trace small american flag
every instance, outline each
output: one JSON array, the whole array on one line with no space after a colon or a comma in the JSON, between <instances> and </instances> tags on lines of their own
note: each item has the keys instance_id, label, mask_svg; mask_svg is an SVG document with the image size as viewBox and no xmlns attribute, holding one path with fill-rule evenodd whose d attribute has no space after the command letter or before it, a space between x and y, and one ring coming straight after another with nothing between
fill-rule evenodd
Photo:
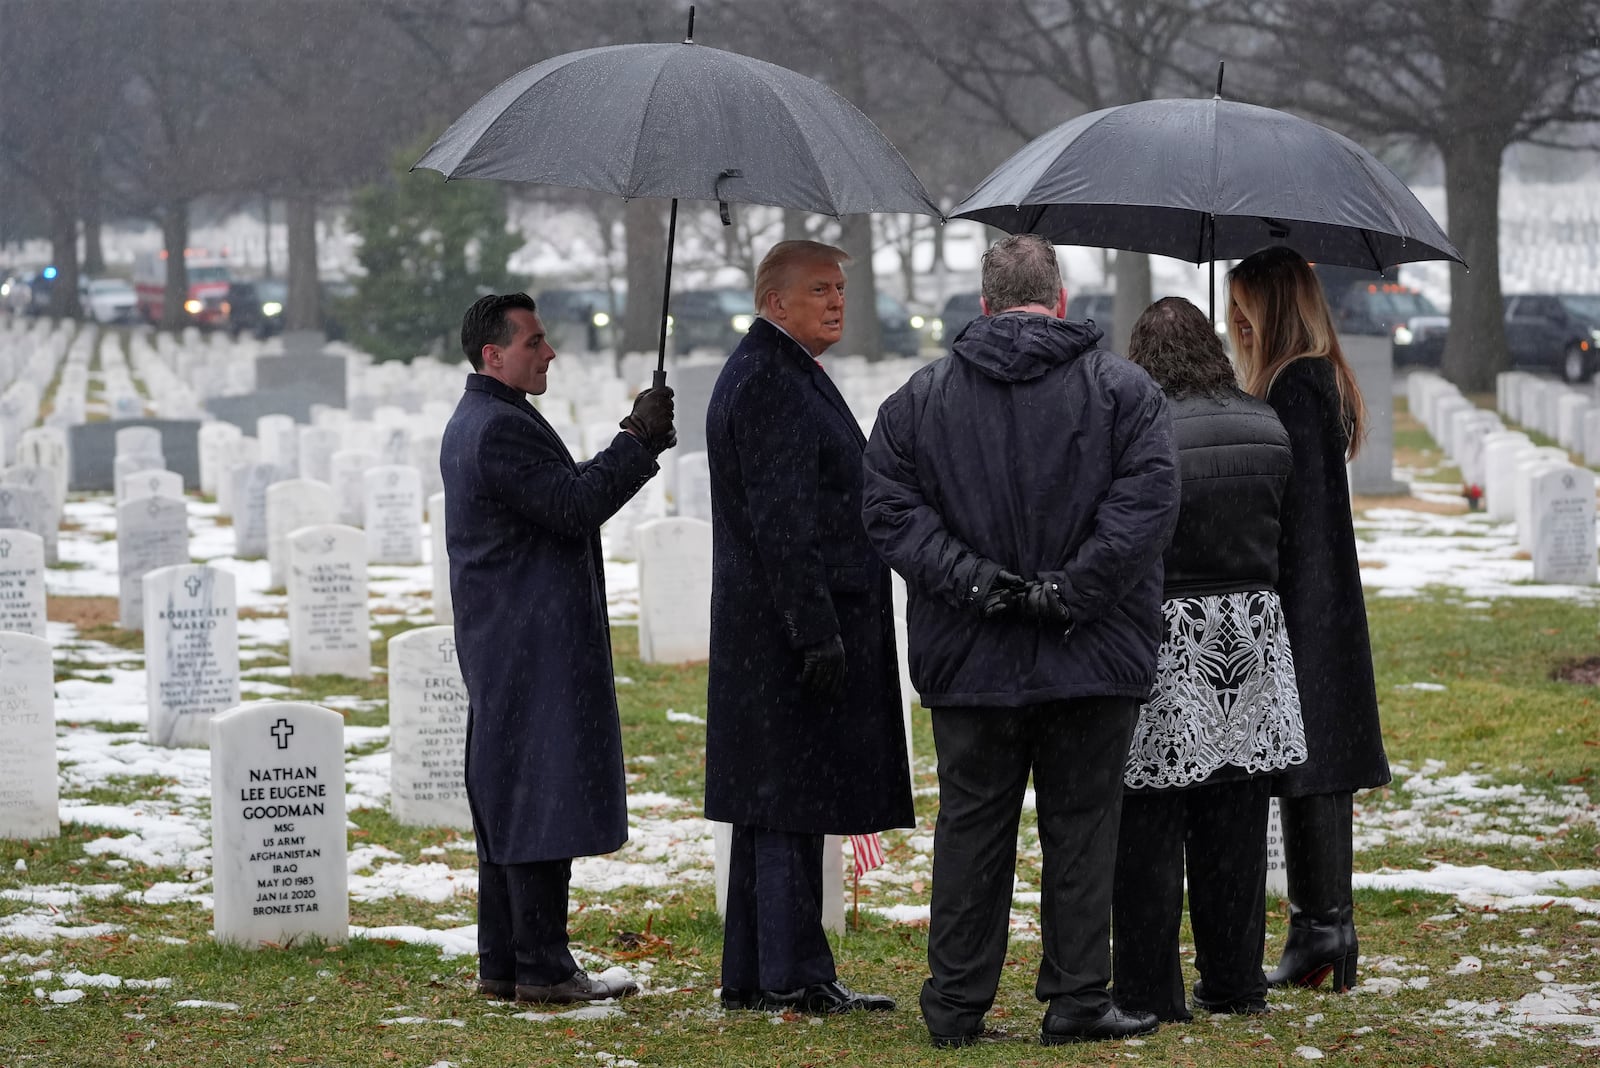
<instances>
[{"instance_id":1,"label":"small american flag","mask_svg":"<svg viewBox=\"0 0 1600 1068\"><path fill-rule=\"evenodd\" d=\"M849 836L852 848L854 872L857 878L883 865L885 860L882 842L878 832Z\"/></svg>"}]
</instances>

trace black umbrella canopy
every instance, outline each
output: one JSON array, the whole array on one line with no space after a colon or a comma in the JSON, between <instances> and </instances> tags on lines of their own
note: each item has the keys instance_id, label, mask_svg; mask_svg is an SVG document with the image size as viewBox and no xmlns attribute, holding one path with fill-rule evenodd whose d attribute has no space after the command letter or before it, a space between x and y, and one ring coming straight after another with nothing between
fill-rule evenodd
<instances>
[{"instance_id":1,"label":"black umbrella canopy","mask_svg":"<svg viewBox=\"0 0 1600 1068\"><path fill-rule=\"evenodd\" d=\"M786 68L722 50L688 42L600 47L557 56L525 69L487 94L448 129L417 164L455 178L501 179L589 189L627 197L661 197L773 205L835 216L881 212L941 214L898 151L866 116L827 86Z\"/></svg>"},{"instance_id":2,"label":"black umbrella canopy","mask_svg":"<svg viewBox=\"0 0 1600 1068\"><path fill-rule=\"evenodd\" d=\"M1440 259L1465 260L1404 182L1354 141L1315 123L1276 110L1227 100L1165 99L1123 105L1080 116L1035 139L998 167L957 208L952 217L973 219L1012 233L1034 232L1056 243L1151 253L1200 263L1242 257L1270 245L1290 245L1309 260L1379 270L1405 262Z\"/></svg>"}]
</instances>

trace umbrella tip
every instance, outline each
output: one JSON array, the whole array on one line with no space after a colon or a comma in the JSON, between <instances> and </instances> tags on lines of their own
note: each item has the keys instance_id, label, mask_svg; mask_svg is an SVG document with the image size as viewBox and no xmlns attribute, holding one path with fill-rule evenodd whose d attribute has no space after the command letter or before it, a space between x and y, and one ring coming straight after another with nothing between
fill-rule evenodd
<instances>
[{"instance_id":1,"label":"umbrella tip","mask_svg":"<svg viewBox=\"0 0 1600 1068\"><path fill-rule=\"evenodd\" d=\"M1214 99L1222 100L1222 88L1224 75L1225 61L1219 61L1216 87Z\"/></svg>"},{"instance_id":2,"label":"umbrella tip","mask_svg":"<svg viewBox=\"0 0 1600 1068\"><path fill-rule=\"evenodd\" d=\"M694 25L695 9L694 5L690 5L688 15L688 23L686 36L683 43L688 44L694 43L693 39Z\"/></svg>"}]
</instances>

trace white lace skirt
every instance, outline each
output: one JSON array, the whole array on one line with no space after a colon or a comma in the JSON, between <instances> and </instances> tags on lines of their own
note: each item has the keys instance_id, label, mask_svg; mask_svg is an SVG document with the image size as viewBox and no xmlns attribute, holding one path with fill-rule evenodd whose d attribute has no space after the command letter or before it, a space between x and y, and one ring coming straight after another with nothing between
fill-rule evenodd
<instances>
[{"instance_id":1,"label":"white lace skirt","mask_svg":"<svg viewBox=\"0 0 1600 1068\"><path fill-rule=\"evenodd\" d=\"M1279 598L1273 590L1167 600L1163 605L1165 636L1158 655L1157 679L1149 701L1141 707L1123 779L1129 788L1165 788L1192 785L1231 765L1251 774L1272 772L1306 761L1307 751L1292 654Z\"/></svg>"}]
</instances>

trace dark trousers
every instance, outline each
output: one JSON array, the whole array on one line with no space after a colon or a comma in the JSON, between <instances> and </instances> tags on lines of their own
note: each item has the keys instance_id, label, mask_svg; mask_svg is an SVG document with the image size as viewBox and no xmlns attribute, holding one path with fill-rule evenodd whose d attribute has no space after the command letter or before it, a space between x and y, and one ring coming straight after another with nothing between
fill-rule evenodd
<instances>
[{"instance_id":1,"label":"dark trousers","mask_svg":"<svg viewBox=\"0 0 1600 1068\"><path fill-rule=\"evenodd\" d=\"M822 862L824 836L733 824L732 831L722 959L722 986L739 990L789 991L837 978L832 953L822 922L823 885Z\"/></svg>"},{"instance_id":2,"label":"dark trousers","mask_svg":"<svg viewBox=\"0 0 1600 1068\"><path fill-rule=\"evenodd\" d=\"M1043 867L1041 894L1042 956L1035 992L1054 1014L1080 1021L1097 1017L1109 1006L1111 892L1125 764L1138 704L1135 699L1098 697L1015 708L939 708L932 711L941 805L936 826L928 955L931 975L921 992L921 1008L931 1034L958 1035L976 1031L993 1002L1006 956L1018 825L1030 771L1034 782Z\"/></svg>"},{"instance_id":3,"label":"dark trousers","mask_svg":"<svg viewBox=\"0 0 1600 1068\"><path fill-rule=\"evenodd\" d=\"M1351 908L1353 864L1353 795L1350 791L1280 798L1279 803L1283 832L1288 898L1293 905L1322 921L1331 922L1350 918L1339 914Z\"/></svg>"},{"instance_id":4,"label":"dark trousers","mask_svg":"<svg viewBox=\"0 0 1600 1068\"><path fill-rule=\"evenodd\" d=\"M479 978L491 980L513 980L520 985L552 985L568 978L579 969L568 948L567 914L571 859L507 865L479 862L478 919Z\"/></svg>"},{"instance_id":5,"label":"dark trousers","mask_svg":"<svg viewBox=\"0 0 1600 1068\"><path fill-rule=\"evenodd\" d=\"M1179 935L1187 867L1189 905L1198 972L1205 983L1207 1002L1237 1003L1265 998L1266 984L1261 965L1264 942L1266 842L1271 780L1263 777L1186 788L1130 792L1124 795L1115 878L1113 918L1114 994L1119 1006L1153 1013L1167 1021L1190 1018L1179 956Z\"/></svg>"}]
</instances>

